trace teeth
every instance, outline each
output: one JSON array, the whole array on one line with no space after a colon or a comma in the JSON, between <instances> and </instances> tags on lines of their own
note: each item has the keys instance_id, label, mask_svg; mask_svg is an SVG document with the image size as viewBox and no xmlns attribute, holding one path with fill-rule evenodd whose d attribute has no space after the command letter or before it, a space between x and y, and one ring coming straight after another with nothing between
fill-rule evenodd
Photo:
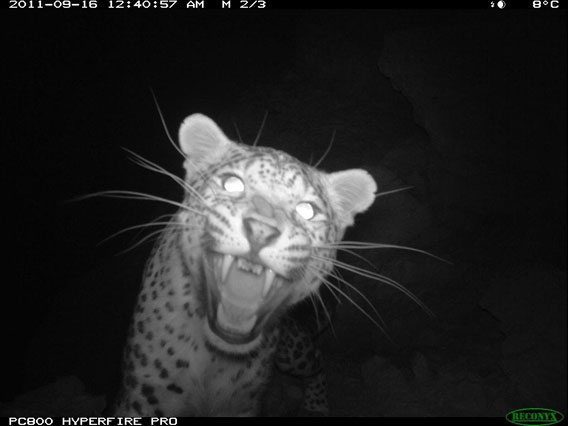
<instances>
[{"instance_id":1,"label":"teeth","mask_svg":"<svg viewBox=\"0 0 568 426\"><path fill-rule=\"evenodd\" d=\"M262 265L257 264L253 263L241 258L238 258L237 263L238 268L242 270L247 272L251 272L256 275L259 275L263 272L264 268Z\"/></svg>"},{"instance_id":2,"label":"teeth","mask_svg":"<svg viewBox=\"0 0 568 426\"><path fill-rule=\"evenodd\" d=\"M263 289L263 297L265 297L269 291L274 281L276 275L274 271L270 269L267 269L266 272L265 281Z\"/></svg>"},{"instance_id":3,"label":"teeth","mask_svg":"<svg viewBox=\"0 0 568 426\"><path fill-rule=\"evenodd\" d=\"M275 281L276 274L272 269L266 268L262 265L254 263L242 258L229 255L223 255L221 259L218 262L218 266L221 270L221 281L223 284L226 282L229 271L234 261L237 260L237 267L241 270L252 273L258 276L265 272L262 295L264 297L269 293Z\"/></svg>"},{"instance_id":4,"label":"teeth","mask_svg":"<svg viewBox=\"0 0 568 426\"><path fill-rule=\"evenodd\" d=\"M231 255L225 255L223 256L222 267L222 274L221 278L223 283L225 282L230 268L235 258Z\"/></svg>"}]
</instances>

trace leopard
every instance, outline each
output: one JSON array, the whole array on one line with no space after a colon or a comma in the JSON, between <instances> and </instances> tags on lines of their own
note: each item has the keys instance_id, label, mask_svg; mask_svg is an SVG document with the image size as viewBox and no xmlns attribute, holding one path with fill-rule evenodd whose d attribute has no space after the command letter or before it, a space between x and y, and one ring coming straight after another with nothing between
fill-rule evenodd
<instances>
[{"instance_id":1,"label":"leopard","mask_svg":"<svg viewBox=\"0 0 568 426\"><path fill-rule=\"evenodd\" d=\"M318 298L320 289L329 284L338 248L347 228L355 224L355 216L368 210L376 198L377 185L371 174L361 168L327 172L305 163L278 149L231 141L214 120L198 112L187 117L180 126L176 148L183 157L184 178L170 175L183 189L182 202L170 201L177 209L160 232L145 266L123 354L122 382L111 412L116 416L257 416L262 413L262 400L275 368L302 379L305 384L303 410L327 416L329 412L321 355L305 325L292 314L297 307Z\"/></svg>"}]
</instances>

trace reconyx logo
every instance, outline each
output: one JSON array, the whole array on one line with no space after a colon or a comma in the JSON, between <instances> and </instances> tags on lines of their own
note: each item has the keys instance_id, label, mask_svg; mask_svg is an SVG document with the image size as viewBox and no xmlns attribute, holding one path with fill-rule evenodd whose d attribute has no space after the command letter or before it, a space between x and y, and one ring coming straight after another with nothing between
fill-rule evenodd
<instances>
[{"instance_id":1,"label":"reconyx logo","mask_svg":"<svg viewBox=\"0 0 568 426\"><path fill-rule=\"evenodd\" d=\"M560 422L564 419L564 415L557 411L544 408L525 408L523 409L514 410L506 414L506 419L512 424L524 426L543 426L556 424Z\"/></svg>"}]
</instances>

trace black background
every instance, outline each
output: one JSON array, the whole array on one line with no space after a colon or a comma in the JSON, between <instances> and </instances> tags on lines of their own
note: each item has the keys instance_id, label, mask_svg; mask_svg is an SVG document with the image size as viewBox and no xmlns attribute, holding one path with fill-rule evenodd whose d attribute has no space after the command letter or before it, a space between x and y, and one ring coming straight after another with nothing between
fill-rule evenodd
<instances>
[{"instance_id":1,"label":"black background","mask_svg":"<svg viewBox=\"0 0 568 426\"><path fill-rule=\"evenodd\" d=\"M350 47L370 54L368 68L376 70L384 34L395 30L451 23L454 16L467 17L467 11L310 11L306 10L238 11L2 11L3 55L3 164L5 188L5 276L1 300L4 327L1 400L8 400L59 375L76 374L96 393L106 393L115 382L133 285L113 287L103 280L89 287L81 284L86 274L111 262L111 277L123 272L115 254L133 243L127 236L97 247L102 239L122 228L144 222L171 210L150 203L118 200L93 200L67 202L77 196L107 189L131 189L178 198L180 194L175 185L130 163L121 147L130 148L181 176L181 159L168 142L149 89L154 90L174 139L179 123L190 113L199 111L213 117L231 138L237 138L234 121L247 141L253 140L265 110L274 109L262 102L274 95L283 100L290 81L317 79L300 58L308 38L316 47L346 39L354 41ZM532 205L532 209L512 208L509 216L496 218L502 224L542 223L533 258L566 270L566 206L565 73L565 15L543 12L537 17L525 11L499 18L477 10L474 19L502 19L502 26L525 27L526 39L539 41L532 46L519 46L515 57L527 55L522 67L512 72L537 76L528 80L543 87L540 98L515 92L503 104L547 105L530 111L535 135L542 135L542 140L519 140L518 155L523 165L511 178L524 177L519 181L506 183L512 199L523 199L519 206ZM363 151L341 142L331 151L326 167L333 170L376 162L393 143L387 140L366 145ZM311 152L317 159L326 148L336 117L321 118L317 109L311 111L327 131L310 141L273 144L307 161ZM313 118L293 116L285 119L270 110L267 126L310 127ZM356 81L334 63L339 76L330 100L340 99ZM412 120L412 105L401 103L388 120ZM312 67L326 69L328 56L315 53ZM322 33L305 34L301 31L313 19ZM534 54L547 45L551 52L563 52L558 58ZM534 175L527 177L528 163L532 164ZM545 56L552 66L538 63ZM456 238L452 244L468 243Z\"/></svg>"}]
</instances>

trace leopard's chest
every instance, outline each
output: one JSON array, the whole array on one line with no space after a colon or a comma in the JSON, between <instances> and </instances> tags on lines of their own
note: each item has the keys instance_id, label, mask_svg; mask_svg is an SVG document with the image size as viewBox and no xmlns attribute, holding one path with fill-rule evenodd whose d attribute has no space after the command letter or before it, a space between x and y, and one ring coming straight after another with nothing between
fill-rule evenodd
<instances>
[{"instance_id":1,"label":"leopard's chest","mask_svg":"<svg viewBox=\"0 0 568 426\"><path fill-rule=\"evenodd\" d=\"M269 363L272 351L267 351L253 358L245 359L234 359L211 351L203 341L193 336L188 346L173 344L174 352L172 356L167 356L167 351L156 351L154 365L142 372L142 381L147 384L141 387L141 394L151 406L156 405L162 412L180 416L219 416L252 415L257 413L259 394L269 374ZM154 398L155 404L149 396Z\"/></svg>"},{"instance_id":2,"label":"leopard's chest","mask_svg":"<svg viewBox=\"0 0 568 426\"><path fill-rule=\"evenodd\" d=\"M147 265L142 289L139 296L126 355L130 379L124 382L131 384L130 400L127 405L138 415L158 415L162 413L174 413L178 415L251 415L256 413L261 389L270 374L271 360L277 341L277 329L267 335L259 350L245 356L237 357L221 353L208 345L204 333L204 324L207 319L200 294L199 271L191 269L191 264L182 261L173 244L169 244L167 237L153 253Z\"/></svg>"}]
</instances>

